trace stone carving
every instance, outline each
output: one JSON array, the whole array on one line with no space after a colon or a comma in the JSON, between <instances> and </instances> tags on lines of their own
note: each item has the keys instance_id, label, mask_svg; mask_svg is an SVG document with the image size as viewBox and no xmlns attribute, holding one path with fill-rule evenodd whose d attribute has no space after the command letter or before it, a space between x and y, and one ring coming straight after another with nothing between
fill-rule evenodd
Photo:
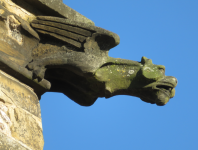
<instances>
[{"instance_id":1,"label":"stone carving","mask_svg":"<svg viewBox=\"0 0 198 150\"><path fill-rule=\"evenodd\" d=\"M6 72L12 74L16 77L33 88L39 97L46 91L59 92L63 93L76 102L81 105L88 106L92 105L98 97L104 97L108 98L113 96L122 94L140 97L143 101L159 105L165 105L174 95L174 89L177 83L176 78L164 75L166 67L158 65L154 65L151 60L144 57L142 58L141 62L137 62L128 60L112 58L108 56L108 51L112 48L119 44L119 37L117 34L95 26L92 24L79 22L69 19L46 16L38 16L30 23L0 6L2 11L1 17L4 21L4 25L8 32L9 39L17 48L9 50L12 51L16 51L14 53L19 55L9 56L5 55L5 51L0 57L0 61L8 67L2 69Z\"/></svg>"},{"instance_id":2,"label":"stone carving","mask_svg":"<svg viewBox=\"0 0 198 150\"><path fill-rule=\"evenodd\" d=\"M38 16L31 24L34 29L38 32L41 40L37 48L32 50L33 61L27 65L28 69L32 70L36 78L41 80L44 78L52 84L50 91L62 92L73 100L81 105L88 106L93 104L98 97L104 97L108 98L117 95L128 95L140 97L143 101L159 105L165 105L174 95L174 89L177 83L176 78L163 75L165 72L165 66L153 65L151 60L144 57L142 58L141 62L112 58L108 56L108 50L119 44L119 38L116 34L98 27L56 17Z\"/></svg>"},{"instance_id":3,"label":"stone carving","mask_svg":"<svg viewBox=\"0 0 198 150\"><path fill-rule=\"evenodd\" d=\"M39 100L42 94L48 91L55 92L61 92L77 103L84 106L90 106L96 101L98 97L104 97L108 98L117 95L127 95L139 97L143 101L161 106L166 104L175 94L175 88L177 84L177 78L170 76L165 76L165 67L160 65L154 65L150 59L143 57L140 62L129 60L113 58L108 56L109 50L118 45L120 40L117 34L95 26L93 22L67 6L63 4L61 0L55 0L51 1L45 0L0 0L0 97L0 149L25 149L29 150L33 149L42 150L44 142L43 139Z\"/></svg>"}]
</instances>

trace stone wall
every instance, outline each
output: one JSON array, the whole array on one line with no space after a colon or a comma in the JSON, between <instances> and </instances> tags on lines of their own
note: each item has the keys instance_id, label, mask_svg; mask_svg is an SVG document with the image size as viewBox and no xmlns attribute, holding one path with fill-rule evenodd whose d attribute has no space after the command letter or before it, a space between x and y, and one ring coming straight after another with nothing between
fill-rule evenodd
<instances>
[{"instance_id":1,"label":"stone wall","mask_svg":"<svg viewBox=\"0 0 198 150\"><path fill-rule=\"evenodd\" d=\"M30 149L38 150L42 150L44 144L42 132L41 114L39 100L37 96L32 89L28 86L22 83L16 79L10 76L4 72L0 71L0 138L1 136L0 145L0 149L9 150L11 149L16 150L20 149L21 150L32 150Z\"/></svg>"}]
</instances>

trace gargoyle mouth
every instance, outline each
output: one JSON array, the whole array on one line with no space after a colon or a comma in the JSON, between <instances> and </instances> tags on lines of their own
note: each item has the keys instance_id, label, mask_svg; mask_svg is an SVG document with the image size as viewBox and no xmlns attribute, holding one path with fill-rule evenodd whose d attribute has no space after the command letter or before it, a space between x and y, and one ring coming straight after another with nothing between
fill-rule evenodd
<instances>
[{"instance_id":1,"label":"gargoyle mouth","mask_svg":"<svg viewBox=\"0 0 198 150\"><path fill-rule=\"evenodd\" d=\"M146 100L149 99L144 97L142 100L145 101L152 103L156 103L158 106L162 106L166 104L169 100L170 98L174 97L175 93L175 89L174 88L176 87L177 83L177 79L173 77L169 76L167 76L163 78L144 87L147 88L152 88L152 89L153 92L150 93L154 93L150 95L153 95L149 98L150 100L151 101Z\"/></svg>"},{"instance_id":2,"label":"gargoyle mouth","mask_svg":"<svg viewBox=\"0 0 198 150\"><path fill-rule=\"evenodd\" d=\"M170 96L170 98L171 98L175 95L171 96L172 89L173 91L174 86L162 84L157 85L155 86L157 87L153 88L161 91L165 93L163 94L167 94L165 95Z\"/></svg>"},{"instance_id":3,"label":"gargoyle mouth","mask_svg":"<svg viewBox=\"0 0 198 150\"><path fill-rule=\"evenodd\" d=\"M172 77L167 77L163 79L162 79L159 81L158 82L153 88L153 89L157 90L156 94L155 103L160 106L162 106L166 104L169 100L170 98L174 97L175 93L175 88L174 90L175 86L176 88L177 82L176 78Z\"/></svg>"}]
</instances>

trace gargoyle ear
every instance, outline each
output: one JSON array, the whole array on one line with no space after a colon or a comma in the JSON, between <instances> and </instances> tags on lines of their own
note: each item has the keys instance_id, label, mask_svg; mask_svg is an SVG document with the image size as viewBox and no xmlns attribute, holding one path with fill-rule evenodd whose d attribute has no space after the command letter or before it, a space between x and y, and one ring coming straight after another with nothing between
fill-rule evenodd
<instances>
[{"instance_id":1,"label":"gargoyle ear","mask_svg":"<svg viewBox=\"0 0 198 150\"><path fill-rule=\"evenodd\" d=\"M147 58L143 56L141 59L141 64L145 65L146 64L152 64L152 60Z\"/></svg>"}]
</instances>

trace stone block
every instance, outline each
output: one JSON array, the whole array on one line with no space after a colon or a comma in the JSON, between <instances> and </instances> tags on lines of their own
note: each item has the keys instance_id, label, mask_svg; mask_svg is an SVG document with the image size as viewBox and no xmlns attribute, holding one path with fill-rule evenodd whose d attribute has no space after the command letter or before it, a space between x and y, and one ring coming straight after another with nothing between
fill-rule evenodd
<instances>
[{"instance_id":1,"label":"stone block","mask_svg":"<svg viewBox=\"0 0 198 150\"><path fill-rule=\"evenodd\" d=\"M19 142L19 146L18 147L15 143L16 150L20 149L20 143L26 146L22 149L25 149L25 147L29 147L31 149L38 150L42 150L43 148L44 143L42 131L41 114L39 100L37 96L34 92L33 89L26 85L22 83L18 80L1 71L0 72L0 132L3 138L1 139L0 143L0 147L2 142L2 148L4 145L5 149L9 146L9 143L13 143L13 138L16 143L18 142ZM9 147L11 148L13 147L11 146ZM11 142L8 141L11 140ZM5 144L7 143L8 145Z\"/></svg>"}]
</instances>

